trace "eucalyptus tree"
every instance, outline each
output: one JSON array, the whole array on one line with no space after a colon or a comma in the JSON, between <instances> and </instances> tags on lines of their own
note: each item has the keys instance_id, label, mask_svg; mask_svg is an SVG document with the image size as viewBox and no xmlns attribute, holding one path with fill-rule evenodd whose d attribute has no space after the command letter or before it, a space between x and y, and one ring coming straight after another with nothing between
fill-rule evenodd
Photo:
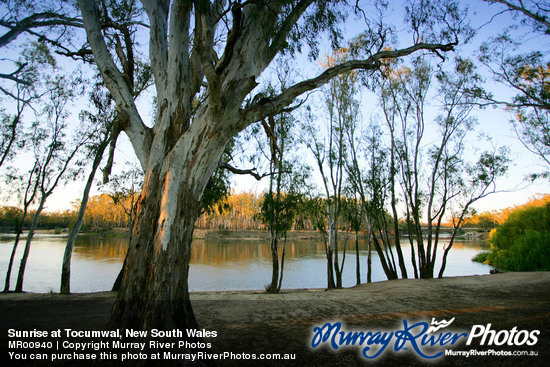
<instances>
[{"instance_id":1,"label":"eucalyptus tree","mask_svg":"<svg viewBox=\"0 0 550 367\"><path fill-rule=\"evenodd\" d=\"M450 51L456 43L455 32L445 32L437 40L427 33L407 48L387 50L384 38L372 39L366 44L360 57L334 66L313 77L294 84L278 94L268 98L258 97L254 91L263 72L282 51L298 51L306 41L315 55L318 34L327 31L336 44L340 35L336 22L343 18L343 2L305 1L258 1L250 2L214 1L142 1L149 25L149 56L156 89L156 115L150 127L140 113L118 63L113 60L113 51L102 30L98 5L94 0L79 0L79 6L93 57L116 103L118 111L129 117L122 129L128 136L145 174L145 180L128 256L128 267L112 312L111 327L155 328L192 328L197 325L190 303L187 283L194 223L200 211L202 194L229 140L249 125L280 112L292 104L302 93L318 88L339 74L355 69L377 70L382 60L407 55L419 50ZM426 25L434 31L433 24L413 22L421 33ZM431 13L435 18L443 13Z\"/></svg>"},{"instance_id":2,"label":"eucalyptus tree","mask_svg":"<svg viewBox=\"0 0 550 367\"><path fill-rule=\"evenodd\" d=\"M411 246L411 258L416 278L433 278L435 265L441 242L441 231L444 221L449 215L454 219L451 237L444 249L443 262L439 272L439 277L443 276L447 256L453 244L464 217L473 203L495 191L495 180L506 172L508 160L504 151L493 150L481 153L477 162L473 165L465 158L466 138L473 130L476 121L470 114L477 101L465 91L478 82L473 62L457 58L453 72L436 72L424 58L416 58L412 68L391 66L381 88L381 100L387 127L390 132L391 148L397 158L397 172L405 206L406 220ZM432 83L437 78L438 84L439 115L432 121L427 118L426 105L431 95Z\"/></svg>"},{"instance_id":3,"label":"eucalyptus tree","mask_svg":"<svg viewBox=\"0 0 550 367\"><path fill-rule=\"evenodd\" d=\"M256 179L266 178L269 182L267 189L264 193L260 215L263 222L270 231L270 246L272 258L272 268L271 283L265 287L268 293L277 293L281 291L284 269L284 264L286 249L287 231L291 229L302 205L304 194L308 189L307 182L309 175L309 167L302 162L299 156L300 144L298 134L298 123L293 113L289 110L263 119L258 123L251 126L244 133L242 138L255 146L251 154L247 154L248 161L255 167ZM285 90L292 81L294 70L289 59L276 63L272 84L269 84L261 95L265 98ZM266 171L260 175L257 171Z\"/></svg>"},{"instance_id":4,"label":"eucalyptus tree","mask_svg":"<svg viewBox=\"0 0 550 367\"><path fill-rule=\"evenodd\" d=\"M324 127L325 132L310 118L304 126L306 136L304 141L314 156L327 200L327 206L326 210L328 229L327 263L333 264L333 275L329 274L328 288L342 288L342 274L345 261L345 247L342 258L342 262L339 261L338 233L344 197L344 185L346 178L346 159L348 151L346 132L355 122L359 113L359 103L356 98L357 90L357 73L353 71L341 74L330 80L323 89L323 102L327 116ZM336 50L335 55L327 56L327 60L323 63L323 67L327 68L346 61L349 56L349 50L345 49Z\"/></svg>"},{"instance_id":5,"label":"eucalyptus tree","mask_svg":"<svg viewBox=\"0 0 550 367\"><path fill-rule=\"evenodd\" d=\"M4 80L0 79L0 100L2 104L0 111L0 167L13 158L17 152L25 146L24 131L25 112L32 113L33 104L39 104L40 99L46 95L50 86L47 82L48 76L55 72L57 64L48 47L40 42L32 42L23 49L19 58L16 63L18 67L17 78Z\"/></svg>"},{"instance_id":6,"label":"eucalyptus tree","mask_svg":"<svg viewBox=\"0 0 550 367\"><path fill-rule=\"evenodd\" d=\"M372 123L363 131L359 131L359 126L352 125L346 131L349 152L346 162L346 170L348 174L349 184L361 204L361 216L369 235L367 267L367 283L371 278L371 253L373 245L379 257L382 268L388 280L397 279L398 273L390 235L390 226L391 222L388 218L387 206L388 202L395 203L395 181L393 177L395 171L392 167L394 160L389 160L390 150L385 148L383 144L383 130L377 125ZM399 257L399 265L402 271L402 278L407 276L402 253ZM394 231L395 246L401 251L398 237L400 232ZM392 220L397 221L397 216L393 216Z\"/></svg>"},{"instance_id":7,"label":"eucalyptus tree","mask_svg":"<svg viewBox=\"0 0 550 367\"><path fill-rule=\"evenodd\" d=\"M49 46L54 44L60 46L69 40L68 28L82 26L82 21L68 15L73 9L66 0L55 2L42 2L1 0L0 5L0 25L2 29L0 36L0 49L5 54L0 61L0 98L2 105L0 112L0 167L9 159L13 157L14 149L23 146L25 141L22 137L24 114L32 106L33 102L40 99L46 92L43 87L47 75L55 69L56 61ZM18 47L22 49L21 54L15 57ZM68 51L67 47L63 46L64 51Z\"/></svg>"},{"instance_id":8,"label":"eucalyptus tree","mask_svg":"<svg viewBox=\"0 0 550 367\"><path fill-rule=\"evenodd\" d=\"M508 13L513 17L513 23L500 34L491 38L482 44L479 50L479 60L489 71L498 85L503 85L510 89L515 94L512 98L502 97L498 91L492 91L484 90L476 86L470 91L479 95L482 99L481 104L499 106L513 113L511 123L520 141L529 151L537 156L546 168L543 172L531 174L533 178L542 177L550 178L550 61L545 47L539 45L549 42L550 26L550 5L549 1L484 0L499 9L499 14ZM529 44L534 44L529 50ZM532 38L536 40L535 45Z\"/></svg>"},{"instance_id":9,"label":"eucalyptus tree","mask_svg":"<svg viewBox=\"0 0 550 367\"><path fill-rule=\"evenodd\" d=\"M265 193L261 213L262 219L267 225L270 231L272 262L272 275L271 284L265 289L271 293L277 293L281 290L283 278L287 231L291 229L300 206L304 193L307 189L308 168L296 156L296 150L298 146L297 136L295 131L296 121L290 113L283 113L273 117L271 116L261 122L264 131L268 141L269 167L268 176L269 182L268 189ZM279 262L280 244L281 239L283 241L281 259Z\"/></svg>"},{"instance_id":10,"label":"eucalyptus tree","mask_svg":"<svg viewBox=\"0 0 550 367\"><path fill-rule=\"evenodd\" d=\"M38 173L38 166L36 161L29 171L24 174L19 174L18 170L11 170L7 174L7 183L17 188L16 194L21 207L21 212L18 216L15 225L15 238L7 268L4 288L3 292L10 292L11 275L15 258L23 230L23 227L29 211L30 206L35 202L39 186Z\"/></svg>"},{"instance_id":11,"label":"eucalyptus tree","mask_svg":"<svg viewBox=\"0 0 550 367\"><path fill-rule=\"evenodd\" d=\"M17 155L23 153L29 146L28 142L35 142L41 138L34 129L34 127L25 126L25 122L32 113L32 109L38 107L44 98L48 98L51 88L55 88L55 84L51 83L50 75L57 73L56 61L45 44L38 42L33 42L22 50L19 60L15 64L18 69L9 75L0 78L1 105L0 112L0 167L5 169L8 162L6 185L19 188L17 194L22 210L15 227L15 238L7 270L4 291L9 291L11 274L16 253L23 230L23 226L30 207L36 200L39 186L37 161L24 175L19 173L20 169L11 165ZM7 43L0 43L1 48Z\"/></svg>"},{"instance_id":12,"label":"eucalyptus tree","mask_svg":"<svg viewBox=\"0 0 550 367\"><path fill-rule=\"evenodd\" d=\"M96 82L90 94L90 101L95 112L81 111L81 118L97 127L95 135L87 145L89 149L89 155L93 157L91 168L84 190L76 222L69 235L64 254L61 278L61 293L70 293L70 265L73 247L82 224L90 192L96 172L102 161L108 147L108 159L103 169L103 181L106 185L111 179L111 174L118 137L127 123L128 117L126 113L115 108L113 98L107 91L101 77L97 76L100 81ZM138 100L152 84L152 76L150 68L147 62L143 61L138 49L139 45L135 40L141 14L141 10L137 8L134 1L125 2L107 1L102 4L102 10L101 22L104 29L104 35L108 43L115 51L116 61L121 67L121 73L134 101ZM113 177L112 187L119 185L119 191L113 193L113 201L122 206L129 219L129 224L133 225L137 201L138 191L136 187L141 185L142 179L142 171L137 168ZM90 50L84 46L76 52L72 51L61 45L50 40L57 53L79 59L87 63L93 60ZM131 194L131 202L128 207L122 200L125 194ZM114 288L117 288L123 273L124 267L116 279ZM133 181L129 186L130 193L124 191L128 187L122 183L127 179ZM81 25L81 19L72 20Z\"/></svg>"},{"instance_id":13,"label":"eucalyptus tree","mask_svg":"<svg viewBox=\"0 0 550 367\"><path fill-rule=\"evenodd\" d=\"M60 293L65 294L70 293L71 260L75 242L82 226L90 192L93 185L96 173L102 161L111 139L111 133L112 127L116 122L116 115L114 109L110 106L112 102L108 96L101 92L100 88L96 84L96 88L91 94L91 100L94 107L94 111L81 111L80 116L83 125L92 125L96 127L95 133L90 135L90 139L82 149L86 151L84 154L92 158L91 166L82 195L76 220L69 233L66 244L62 263Z\"/></svg>"},{"instance_id":14,"label":"eucalyptus tree","mask_svg":"<svg viewBox=\"0 0 550 367\"><path fill-rule=\"evenodd\" d=\"M351 230L354 234L355 262L356 269L355 273L356 279L356 285L361 284L360 244L359 237L359 233L363 227L363 209L357 192L348 184L344 189L345 194L343 202L343 215L345 230L347 232ZM371 250L369 245L368 251L367 268L367 279L371 279ZM348 236L346 236L344 241L348 241ZM346 244L344 244L344 248L346 248Z\"/></svg>"},{"instance_id":15,"label":"eucalyptus tree","mask_svg":"<svg viewBox=\"0 0 550 367\"><path fill-rule=\"evenodd\" d=\"M22 292L26 266L34 233L41 213L45 206L47 200L52 194L59 184L71 178L79 168L78 165L72 166L79 150L89 139L94 132L89 130L85 127L72 138L68 136L68 123L69 113L67 109L70 102L74 97L74 87L64 77L55 77L51 82L54 87L50 89L49 100L37 117L37 121L32 126L33 134L32 145L36 172L38 205L30 226L20 264L15 291Z\"/></svg>"}]
</instances>

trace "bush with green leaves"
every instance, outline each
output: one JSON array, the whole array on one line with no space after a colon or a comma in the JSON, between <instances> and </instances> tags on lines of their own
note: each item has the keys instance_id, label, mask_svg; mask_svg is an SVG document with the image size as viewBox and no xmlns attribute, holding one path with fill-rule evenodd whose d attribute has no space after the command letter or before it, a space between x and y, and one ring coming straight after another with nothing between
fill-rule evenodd
<instances>
[{"instance_id":1,"label":"bush with green leaves","mask_svg":"<svg viewBox=\"0 0 550 367\"><path fill-rule=\"evenodd\" d=\"M550 203L540 207L530 207L514 211L503 224L497 228L490 238L491 250L487 255L485 261L483 261L483 256L474 258L475 260L479 260L503 269L515 271L525 271L550 270Z\"/></svg>"}]
</instances>

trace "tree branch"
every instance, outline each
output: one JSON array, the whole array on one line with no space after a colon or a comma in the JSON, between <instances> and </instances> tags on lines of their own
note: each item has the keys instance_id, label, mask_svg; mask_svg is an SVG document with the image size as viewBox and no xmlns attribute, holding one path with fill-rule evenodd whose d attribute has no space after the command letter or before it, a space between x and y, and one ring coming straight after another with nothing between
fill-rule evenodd
<instances>
[{"instance_id":1,"label":"tree branch","mask_svg":"<svg viewBox=\"0 0 550 367\"><path fill-rule=\"evenodd\" d=\"M550 31L550 23L547 18L534 13L527 9L523 6L518 6L509 2L505 0L483 0L489 3L499 3L504 5L508 7L509 9L520 12L538 23L544 25L547 29L547 31Z\"/></svg>"},{"instance_id":2,"label":"tree branch","mask_svg":"<svg viewBox=\"0 0 550 367\"><path fill-rule=\"evenodd\" d=\"M214 42L215 25L212 19L212 9L207 5L195 6L196 17L195 18L195 33L200 35L194 39L199 41L195 46L202 71L208 83L208 89L210 102L209 106L215 110L221 107L221 78L215 71L215 61L212 56L213 52Z\"/></svg>"},{"instance_id":3,"label":"tree branch","mask_svg":"<svg viewBox=\"0 0 550 367\"><path fill-rule=\"evenodd\" d=\"M78 58L84 61L85 62L93 61L93 59L88 57L93 56L93 52L89 49L85 49L83 48L77 51L68 51L70 50L64 51L54 51L59 55L60 55L68 57L73 58L73 59Z\"/></svg>"},{"instance_id":4,"label":"tree branch","mask_svg":"<svg viewBox=\"0 0 550 367\"><path fill-rule=\"evenodd\" d=\"M169 0L142 0L142 4L146 11L150 25L149 54L151 62L151 66L155 77L155 82L158 94L162 94L166 84L167 75L166 70L168 59L168 45L167 34L168 28Z\"/></svg>"},{"instance_id":5,"label":"tree branch","mask_svg":"<svg viewBox=\"0 0 550 367\"><path fill-rule=\"evenodd\" d=\"M9 29L10 30L0 37L0 47L3 47L16 39L21 34L33 28L46 27L61 25L77 27L83 27L82 19L72 18L59 14L51 12L42 12L27 17L19 21L14 24L6 21L0 20L0 25Z\"/></svg>"},{"instance_id":6,"label":"tree branch","mask_svg":"<svg viewBox=\"0 0 550 367\"><path fill-rule=\"evenodd\" d=\"M108 183L112 168L114 160L114 154L118 137L121 131L123 131L125 127L129 122L129 116L123 112L119 112L115 117L112 123L112 130L111 135L109 139L109 154L108 159L106 165L102 170L103 174L103 184Z\"/></svg>"},{"instance_id":7,"label":"tree branch","mask_svg":"<svg viewBox=\"0 0 550 367\"><path fill-rule=\"evenodd\" d=\"M118 112L124 112L128 114L129 118L129 123L124 130L130 139L142 167L145 170L152 140L152 131L143 122L134 102L133 93L124 77L112 59L102 34L99 22L99 11L94 0L79 0L79 3L83 18L88 40L92 50L96 64L101 73L107 87L110 91L117 105Z\"/></svg>"},{"instance_id":8,"label":"tree branch","mask_svg":"<svg viewBox=\"0 0 550 367\"><path fill-rule=\"evenodd\" d=\"M18 69L13 72L9 74L6 74L0 73L0 78L5 79L11 80L23 85L30 86L32 83L26 80L20 78L16 76L19 73L27 66L27 62L18 67Z\"/></svg>"},{"instance_id":9,"label":"tree branch","mask_svg":"<svg viewBox=\"0 0 550 367\"><path fill-rule=\"evenodd\" d=\"M232 15L233 26L228 35L228 36L224 52L223 54L216 64L215 69L216 74L221 75L231 60L236 43L238 39L241 34L242 28L242 9L238 4L234 4L231 9Z\"/></svg>"},{"instance_id":10,"label":"tree branch","mask_svg":"<svg viewBox=\"0 0 550 367\"><path fill-rule=\"evenodd\" d=\"M301 0L292 10L291 12L284 21L279 31L274 38L271 44L270 49L273 54L275 54L282 50L285 46L287 41L288 36L294 26L298 21L302 15L313 2L313 0Z\"/></svg>"},{"instance_id":11,"label":"tree branch","mask_svg":"<svg viewBox=\"0 0 550 367\"><path fill-rule=\"evenodd\" d=\"M432 44L420 43L404 49L377 52L364 60L351 60L332 67L326 70L317 77L303 81L292 86L273 98L267 99L262 99L244 110L242 110L243 123L246 126L251 123L258 121L267 116L276 114L289 105L300 95L306 92L317 88L325 84L336 76L346 72L358 69L367 70L376 70L380 68L384 60L391 59L408 55L420 50L435 51L449 51L453 50L457 43L441 44Z\"/></svg>"},{"instance_id":12,"label":"tree branch","mask_svg":"<svg viewBox=\"0 0 550 367\"><path fill-rule=\"evenodd\" d=\"M274 173L266 173L262 175L259 175L259 174L255 172L256 168L250 169L239 169L230 165L230 164L226 162L222 161L218 162L218 168L220 168L225 169L235 174L246 175L250 175L254 177L258 181L265 177L266 177L273 174Z\"/></svg>"}]
</instances>

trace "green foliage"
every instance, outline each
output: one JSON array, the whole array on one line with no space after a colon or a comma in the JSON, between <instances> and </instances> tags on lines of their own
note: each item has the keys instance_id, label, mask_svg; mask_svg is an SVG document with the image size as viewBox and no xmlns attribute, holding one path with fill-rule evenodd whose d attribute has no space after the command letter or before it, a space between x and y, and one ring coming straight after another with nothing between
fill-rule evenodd
<instances>
[{"instance_id":1,"label":"green foliage","mask_svg":"<svg viewBox=\"0 0 550 367\"><path fill-rule=\"evenodd\" d=\"M229 196L231 187L230 186L230 176L228 171L222 168L217 168L208 182L201 199L201 213L212 213L216 208L220 215L226 207L224 204L225 199ZM231 158L232 152L235 146L235 140L233 138L227 145L221 159L225 161L229 160Z\"/></svg>"},{"instance_id":2,"label":"green foliage","mask_svg":"<svg viewBox=\"0 0 550 367\"><path fill-rule=\"evenodd\" d=\"M16 207L4 206L0 208L0 227L4 227L11 228L11 227L16 228L19 223L21 219L22 214L22 210Z\"/></svg>"},{"instance_id":3,"label":"green foliage","mask_svg":"<svg viewBox=\"0 0 550 367\"><path fill-rule=\"evenodd\" d=\"M58 228L65 229L71 226L74 222L76 218L76 211L70 210L65 211L49 212L43 212L40 217L40 220L38 224L38 229L54 229ZM4 231L11 231L19 225L22 215L22 211L20 208L7 206L2 206L0 209L0 228ZM28 228L36 211L33 210L28 213L23 224L23 228Z\"/></svg>"},{"instance_id":4,"label":"green foliage","mask_svg":"<svg viewBox=\"0 0 550 367\"><path fill-rule=\"evenodd\" d=\"M478 254L472 258L472 261L483 263L485 263L487 262L488 254L489 256L490 252L485 251Z\"/></svg>"},{"instance_id":5,"label":"green foliage","mask_svg":"<svg viewBox=\"0 0 550 367\"><path fill-rule=\"evenodd\" d=\"M230 179L228 171L218 168L209 180L201 199L201 207L203 213L212 213L215 209L221 214L226 207L224 201L228 196L230 192Z\"/></svg>"},{"instance_id":6,"label":"green foliage","mask_svg":"<svg viewBox=\"0 0 550 367\"><path fill-rule=\"evenodd\" d=\"M532 179L550 177L550 157L550 111L550 63L546 53L540 51L522 52L525 39L511 26L507 31L484 42L480 48L479 59L491 72L495 81L510 88L517 93L509 100L503 100L477 86L474 92L490 104L502 106L513 113L514 117L511 122L521 143L530 151L538 156L546 166L545 171L531 175ZM512 9L522 16L521 23L535 31L543 33L546 38L550 33L547 20L549 11L539 6L534 13L522 3L520 9ZM528 37L532 38L532 33L528 32ZM532 16L523 17L528 14Z\"/></svg>"},{"instance_id":7,"label":"green foliage","mask_svg":"<svg viewBox=\"0 0 550 367\"><path fill-rule=\"evenodd\" d=\"M499 226L491 238L491 252L488 254L485 262L501 268L516 271L525 271L550 270L550 203L540 207L532 207L519 210L512 213L506 222Z\"/></svg>"},{"instance_id":8,"label":"green foliage","mask_svg":"<svg viewBox=\"0 0 550 367\"><path fill-rule=\"evenodd\" d=\"M277 232L284 233L292 228L296 216L303 200L303 195L295 192L281 193L278 195L267 192L264 193L263 202L261 210L261 218L263 222L274 226Z\"/></svg>"}]
</instances>

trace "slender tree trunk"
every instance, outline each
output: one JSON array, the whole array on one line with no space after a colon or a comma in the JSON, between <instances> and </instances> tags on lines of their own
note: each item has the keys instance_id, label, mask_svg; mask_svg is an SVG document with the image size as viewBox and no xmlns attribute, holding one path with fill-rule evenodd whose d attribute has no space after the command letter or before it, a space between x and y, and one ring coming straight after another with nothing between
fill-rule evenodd
<instances>
[{"instance_id":1,"label":"slender tree trunk","mask_svg":"<svg viewBox=\"0 0 550 367\"><path fill-rule=\"evenodd\" d=\"M23 292L23 285L26 266L34 233L38 224L38 220L45 203L47 196L42 196L38 207L34 216L28 233L25 248L21 260L16 285L15 292Z\"/></svg>"},{"instance_id":2,"label":"slender tree trunk","mask_svg":"<svg viewBox=\"0 0 550 367\"><path fill-rule=\"evenodd\" d=\"M393 139L392 141L392 147L390 151L390 164L391 168L390 181L391 201L392 213L393 217L395 245L398 256L398 260L401 272L402 278L408 278L406 267L403 254L401 247L400 240L400 235L397 208L397 201L395 189L396 184L395 182L395 178L397 171L395 167L395 149Z\"/></svg>"},{"instance_id":3,"label":"slender tree trunk","mask_svg":"<svg viewBox=\"0 0 550 367\"><path fill-rule=\"evenodd\" d=\"M327 265L329 270L328 273L328 288L332 289L337 287L335 281L335 270L334 261L337 261L336 243L337 239L336 230L336 224L334 219L330 215L329 218L328 244L327 259Z\"/></svg>"},{"instance_id":4,"label":"slender tree trunk","mask_svg":"<svg viewBox=\"0 0 550 367\"><path fill-rule=\"evenodd\" d=\"M12 251L11 253L7 271L6 276L5 284L4 293L9 292L10 284L11 273L17 249L22 231L22 224L21 227L16 230L16 235Z\"/></svg>"},{"instance_id":5,"label":"slender tree trunk","mask_svg":"<svg viewBox=\"0 0 550 367\"><path fill-rule=\"evenodd\" d=\"M367 265L367 283L371 283L372 281L372 241L369 235L368 246Z\"/></svg>"},{"instance_id":6,"label":"slender tree trunk","mask_svg":"<svg viewBox=\"0 0 550 367\"><path fill-rule=\"evenodd\" d=\"M407 224L408 238L410 246L411 252L411 262L413 267L414 275L415 279L419 279L419 272L417 262L417 255L415 252L415 246L414 241L412 235L414 232L409 212L408 214L407 212L407 219L406 217Z\"/></svg>"},{"instance_id":7,"label":"slender tree trunk","mask_svg":"<svg viewBox=\"0 0 550 367\"><path fill-rule=\"evenodd\" d=\"M413 266L413 270L415 279L418 279L419 277L419 273L416 258L414 242L413 241L410 234L409 235L409 239L411 251L411 262Z\"/></svg>"},{"instance_id":8,"label":"slender tree trunk","mask_svg":"<svg viewBox=\"0 0 550 367\"><path fill-rule=\"evenodd\" d=\"M276 230L272 229L271 232L271 243L272 265L272 274L271 283L267 290L269 292L277 293L278 288L279 272L279 266L278 243L278 233L276 233Z\"/></svg>"},{"instance_id":9,"label":"slender tree trunk","mask_svg":"<svg viewBox=\"0 0 550 367\"><path fill-rule=\"evenodd\" d=\"M322 235L325 247L325 252L327 260L327 289L334 289L335 287L334 276L334 271L332 263L333 256L332 249L331 251L329 244L328 246L327 234L325 230L321 227L321 223L319 223L319 229Z\"/></svg>"},{"instance_id":10,"label":"slender tree trunk","mask_svg":"<svg viewBox=\"0 0 550 367\"><path fill-rule=\"evenodd\" d=\"M37 162L35 161L34 167L30 172L23 200L23 209L22 213L21 220L16 226L16 236L13 247L8 266L6 277L4 292L9 292L10 285L11 279L11 274L20 238L23 232L24 224L25 220L27 216L29 207L34 200L38 189L39 181L35 179L34 186L32 183Z\"/></svg>"},{"instance_id":11,"label":"slender tree trunk","mask_svg":"<svg viewBox=\"0 0 550 367\"><path fill-rule=\"evenodd\" d=\"M466 206L463 210L457 224L454 226L453 233L450 240L448 245L444 250L442 259L442 263L438 274L438 278L442 278L445 270L446 268L447 261L447 257L454 244L454 242L458 233L459 228L460 228L463 221L464 216L467 211L469 206L470 206L471 202L466 205Z\"/></svg>"},{"instance_id":12,"label":"slender tree trunk","mask_svg":"<svg viewBox=\"0 0 550 367\"><path fill-rule=\"evenodd\" d=\"M345 242L343 247L342 256L342 261L340 266L338 258L339 257L335 256L334 267L335 265L336 281L336 288L343 288L343 280L342 278L345 261L347 244L347 237L344 242Z\"/></svg>"},{"instance_id":13,"label":"slender tree trunk","mask_svg":"<svg viewBox=\"0 0 550 367\"><path fill-rule=\"evenodd\" d=\"M390 238L389 227L387 222L384 217L383 222L380 226L381 227L380 232L380 237L384 246L384 250L386 254L388 261L389 265L393 272L397 275L397 266L392 248L391 240Z\"/></svg>"},{"instance_id":14,"label":"slender tree trunk","mask_svg":"<svg viewBox=\"0 0 550 367\"><path fill-rule=\"evenodd\" d=\"M108 139L105 139L98 147L86 185L84 189L80 206L76 221L68 237L64 253L61 276L60 294L70 294L70 281L71 261L74 245L83 223L85 211L88 203L89 195L98 166L99 167L104 151L107 146Z\"/></svg>"},{"instance_id":15,"label":"slender tree trunk","mask_svg":"<svg viewBox=\"0 0 550 367\"><path fill-rule=\"evenodd\" d=\"M394 234L396 251L398 256L398 261L401 273L402 278L404 279L408 278L407 269L406 271L406 266L400 240L400 232L398 226L398 217L394 215Z\"/></svg>"},{"instance_id":16,"label":"slender tree trunk","mask_svg":"<svg viewBox=\"0 0 550 367\"><path fill-rule=\"evenodd\" d=\"M386 259L386 256L383 249L382 249L378 240L376 237L376 233L372 232L371 237L375 248L379 256L381 263L382 267L387 278L389 280L397 279L398 277L396 272L391 266Z\"/></svg>"},{"instance_id":17,"label":"slender tree trunk","mask_svg":"<svg viewBox=\"0 0 550 367\"><path fill-rule=\"evenodd\" d=\"M270 208L271 214L270 228L271 240L272 268L272 278L271 283L267 291L269 292L278 293L280 289L279 278L279 253L278 249L280 232L279 234L279 226L281 207L281 192L282 170L282 156L278 157L275 147L276 142L270 137L271 155L272 157L270 167L271 173L275 173L275 169L277 171L275 175L271 175L270 180L270 184L268 194L272 200L274 194L275 196L275 200ZM273 189L274 179L276 192L274 193Z\"/></svg>"},{"instance_id":18,"label":"slender tree trunk","mask_svg":"<svg viewBox=\"0 0 550 367\"><path fill-rule=\"evenodd\" d=\"M328 289L332 289L336 288L336 286L334 278L334 270L332 260L333 262L333 253L330 249L329 247L326 248L327 264L327 287Z\"/></svg>"},{"instance_id":19,"label":"slender tree trunk","mask_svg":"<svg viewBox=\"0 0 550 367\"><path fill-rule=\"evenodd\" d=\"M362 284L361 283L361 279L360 260L359 241L358 238L358 231L356 227L355 232L355 240L356 260L356 285Z\"/></svg>"},{"instance_id":20,"label":"slender tree trunk","mask_svg":"<svg viewBox=\"0 0 550 367\"><path fill-rule=\"evenodd\" d=\"M281 266L279 279L279 283L277 289L277 293L280 293L282 286L283 277L284 271L285 258L286 252L286 242L287 240L286 233L285 231L284 238L282 251Z\"/></svg>"},{"instance_id":21,"label":"slender tree trunk","mask_svg":"<svg viewBox=\"0 0 550 367\"><path fill-rule=\"evenodd\" d=\"M394 269L392 269L386 258L384 251L381 247L376 235L372 219L368 213L371 212L367 209L365 209L365 214L368 227L369 235L369 270L371 265L371 244L374 244L374 247L378 255L384 272L388 280L397 279L397 274Z\"/></svg>"}]
</instances>

